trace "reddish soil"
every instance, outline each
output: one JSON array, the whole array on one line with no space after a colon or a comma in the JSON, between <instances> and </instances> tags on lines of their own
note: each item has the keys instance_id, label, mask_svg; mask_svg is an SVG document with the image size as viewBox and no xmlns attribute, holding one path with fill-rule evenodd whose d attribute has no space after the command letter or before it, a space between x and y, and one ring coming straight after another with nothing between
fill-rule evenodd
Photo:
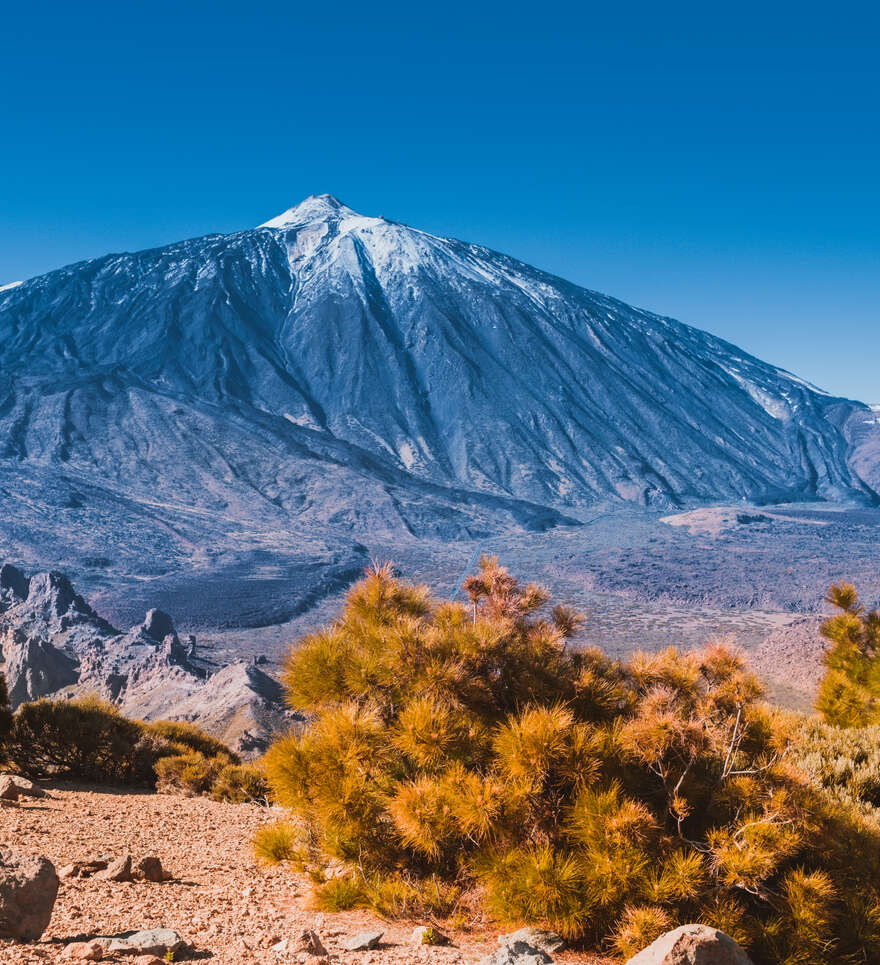
<instances>
[{"instance_id":1,"label":"reddish soil","mask_svg":"<svg viewBox=\"0 0 880 965\"><path fill-rule=\"evenodd\" d=\"M256 828L277 815L258 806L225 804L204 799L111 790L60 786L48 789L51 796L0 809L0 847L44 855L60 870L65 864L99 855L158 856L172 879L164 882L110 882L97 877L63 879L50 926L39 943L25 944L0 943L0 961L5 965L31 965L60 961L66 943L148 927L169 927L179 932L192 951L178 954L178 960L207 960L217 965L284 964L299 959L276 955L271 946L307 927L317 931L335 963L437 963L441 965L476 962L496 947L497 932L452 933L453 946L446 948L415 946L408 942L414 926L425 922L382 921L364 911L322 915L309 909L309 881L284 868L260 866L251 855L250 841ZM346 939L367 928L385 931L380 949L354 953L340 949ZM570 952L559 955L559 962L608 965L606 960Z\"/></svg>"}]
</instances>

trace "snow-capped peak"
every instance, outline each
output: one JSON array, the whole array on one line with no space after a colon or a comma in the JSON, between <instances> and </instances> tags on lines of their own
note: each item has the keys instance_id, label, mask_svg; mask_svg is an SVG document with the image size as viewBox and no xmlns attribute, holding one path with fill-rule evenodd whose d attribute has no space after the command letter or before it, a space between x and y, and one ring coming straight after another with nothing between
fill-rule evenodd
<instances>
[{"instance_id":1,"label":"snow-capped peak","mask_svg":"<svg viewBox=\"0 0 880 965\"><path fill-rule=\"evenodd\" d=\"M257 227L263 228L283 228L331 219L340 219L356 216L357 213L330 194L311 195L297 205L289 209Z\"/></svg>"}]
</instances>

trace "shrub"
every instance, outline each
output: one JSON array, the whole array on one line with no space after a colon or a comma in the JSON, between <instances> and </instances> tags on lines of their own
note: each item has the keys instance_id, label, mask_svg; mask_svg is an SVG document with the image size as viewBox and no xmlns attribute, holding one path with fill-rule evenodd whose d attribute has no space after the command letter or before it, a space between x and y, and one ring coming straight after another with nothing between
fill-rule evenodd
<instances>
[{"instance_id":1,"label":"shrub","mask_svg":"<svg viewBox=\"0 0 880 965\"><path fill-rule=\"evenodd\" d=\"M880 613L874 611L866 612L852 584L841 583L830 588L826 601L834 605L839 612L824 623L821 630L822 634L831 644L824 658L826 670L818 695L817 708L828 723L846 727L867 725L880 723Z\"/></svg>"},{"instance_id":2,"label":"shrub","mask_svg":"<svg viewBox=\"0 0 880 965\"><path fill-rule=\"evenodd\" d=\"M844 728L828 724L813 718L792 716L794 736L792 746L792 760L809 775L813 783L827 793L831 798L872 818L880 819L880 725Z\"/></svg>"},{"instance_id":3,"label":"shrub","mask_svg":"<svg viewBox=\"0 0 880 965\"><path fill-rule=\"evenodd\" d=\"M255 855L260 859L271 864L275 864L286 861L295 861L300 855L297 842L296 831L289 825L281 821L262 827L257 831L254 842Z\"/></svg>"},{"instance_id":4,"label":"shrub","mask_svg":"<svg viewBox=\"0 0 880 965\"><path fill-rule=\"evenodd\" d=\"M262 772L254 765L244 765L226 745L190 724L164 721L149 723L127 719L111 704L92 698L68 701L41 700L22 705L14 716L10 714L8 733L3 740L2 675L0 680L0 747L12 766L31 777L54 777L128 785L174 789L193 794L209 794L219 800L265 802L269 790Z\"/></svg>"},{"instance_id":5,"label":"shrub","mask_svg":"<svg viewBox=\"0 0 880 965\"><path fill-rule=\"evenodd\" d=\"M170 746L181 749L185 748L199 753L206 757L224 756L233 763L240 764L240 758L232 752L228 746L218 739L211 736L192 724L184 722L160 720L143 724L148 733L157 737Z\"/></svg>"},{"instance_id":6,"label":"shrub","mask_svg":"<svg viewBox=\"0 0 880 965\"><path fill-rule=\"evenodd\" d=\"M207 757L198 751L188 750L182 753L172 754L162 757L155 762L155 770L158 789L164 791L177 790L190 795L205 795L210 793L224 768L228 766L230 762L227 756Z\"/></svg>"},{"instance_id":7,"label":"shrub","mask_svg":"<svg viewBox=\"0 0 880 965\"><path fill-rule=\"evenodd\" d=\"M40 700L22 705L14 716L7 744L7 753L11 764L23 773L33 777L51 776L112 783L151 786L153 782L153 764L155 745L145 734L141 724L123 717L114 706L94 698L69 701Z\"/></svg>"},{"instance_id":8,"label":"shrub","mask_svg":"<svg viewBox=\"0 0 880 965\"><path fill-rule=\"evenodd\" d=\"M270 790L264 774L258 766L244 764L227 764L220 771L210 791L212 799L237 803L266 803L270 795Z\"/></svg>"},{"instance_id":9,"label":"shrub","mask_svg":"<svg viewBox=\"0 0 880 965\"><path fill-rule=\"evenodd\" d=\"M789 762L792 725L762 704L760 687L736 653L717 645L697 654L636 655L627 665L570 645L579 617L560 606L547 613L547 593L535 586L522 586L493 559L483 559L479 574L466 583L472 607L433 600L426 589L396 580L390 567L376 567L350 591L340 618L292 651L284 673L289 702L314 717L310 730L278 740L264 760L276 800L292 811L304 843L344 870L320 885L316 898L326 909L364 901L387 913L428 897L439 882L474 912L551 927L571 938L613 945L624 955L673 925L699 919L734 932L758 963L880 960L880 834L874 825L815 790Z\"/></svg>"}]
</instances>

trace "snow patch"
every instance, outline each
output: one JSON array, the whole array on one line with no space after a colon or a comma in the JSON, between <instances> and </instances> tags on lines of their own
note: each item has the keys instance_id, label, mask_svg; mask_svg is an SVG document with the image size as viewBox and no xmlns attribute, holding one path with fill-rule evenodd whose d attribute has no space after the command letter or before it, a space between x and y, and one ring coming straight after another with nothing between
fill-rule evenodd
<instances>
[{"instance_id":1,"label":"snow patch","mask_svg":"<svg viewBox=\"0 0 880 965\"><path fill-rule=\"evenodd\" d=\"M16 281L2 285L0 285L0 292L10 290L21 286L24 282L20 280Z\"/></svg>"},{"instance_id":2,"label":"snow patch","mask_svg":"<svg viewBox=\"0 0 880 965\"><path fill-rule=\"evenodd\" d=\"M399 444L398 449L400 459L408 471L413 468L417 460L417 454L413 446L408 442L405 441Z\"/></svg>"}]
</instances>

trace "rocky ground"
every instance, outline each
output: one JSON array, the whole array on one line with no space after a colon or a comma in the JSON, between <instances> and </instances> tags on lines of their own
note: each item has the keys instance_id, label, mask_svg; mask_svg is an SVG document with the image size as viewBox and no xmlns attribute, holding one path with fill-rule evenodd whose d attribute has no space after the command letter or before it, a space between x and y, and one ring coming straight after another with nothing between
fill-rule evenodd
<instances>
[{"instance_id":1,"label":"rocky ground","mask_svg":"<svg viewBox=\"0 0 880 965\"><path fill-rule=\"evenodd\" d=\"M328 915L310 910L308 881L284 869L259 866L251 855L250 840L256 828L274 816L258 806L219 803L205 799L62 785L47 788L50 796L3 807L0 811L0 848L47 856L58 868L96 856L158 856L171 879L161 882L107 880L101 877L63 878L50 925L40 942L25 944L0 943L0 961L5 965L29 965L68 961L65 950L70 943L146 928L167 927L179 932L190 948L175 955L175 960L208 960L218 965L283 964L299 961L296 954L278 954L272 947L309 929L315 929L334 963L437 963L441 965L477 962L496 948L498 932L484 930L450 934L453 944L446 948L413 945L410 934L421 921L382 921L363 911ZM346 952L342 944L365 929L385 932L378 950ZM607 965L606 960L585 954L562 952L553 957L559 962ZM302 955L300 960L318 963L320 958Z\"/></svg>"}]
</instances>

